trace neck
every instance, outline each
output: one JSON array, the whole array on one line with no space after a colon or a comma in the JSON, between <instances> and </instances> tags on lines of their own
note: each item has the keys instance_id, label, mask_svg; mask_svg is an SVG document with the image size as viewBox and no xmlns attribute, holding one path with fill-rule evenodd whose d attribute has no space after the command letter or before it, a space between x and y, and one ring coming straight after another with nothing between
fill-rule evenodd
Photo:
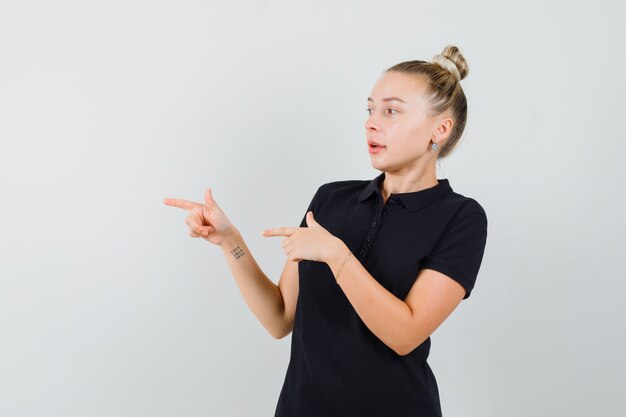
<instances>
[{"instance_id":1,"label":"neck","mask_svg":"<svg viewBox=\"0 0 626 417\"><path fill-rule=\"evenodd\" d=\"M391 194L409 193L423 190L438 185L438 181L434 172L428 175L416 179L406 175L396 175L388 173L385 173L385 177L380 186L380 190L385 200Z\"/></svg>"}]
</instances>

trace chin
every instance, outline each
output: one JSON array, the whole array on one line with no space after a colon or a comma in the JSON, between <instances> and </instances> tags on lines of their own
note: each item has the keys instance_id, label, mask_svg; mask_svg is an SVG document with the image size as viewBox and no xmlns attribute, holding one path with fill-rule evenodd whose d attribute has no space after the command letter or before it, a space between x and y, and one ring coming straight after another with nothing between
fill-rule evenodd
<instances>
[{"instance_id":1,"label":"chin","mask_svg":"<svg viewBox=\"0 0 626 417\"><path fill-rule=\"evenodd\" d=\"M372 160L371 162L371 166L375 169L383 171L386 167L387 165L382 163L379 161Z\"/></svg>"}]
</instances>

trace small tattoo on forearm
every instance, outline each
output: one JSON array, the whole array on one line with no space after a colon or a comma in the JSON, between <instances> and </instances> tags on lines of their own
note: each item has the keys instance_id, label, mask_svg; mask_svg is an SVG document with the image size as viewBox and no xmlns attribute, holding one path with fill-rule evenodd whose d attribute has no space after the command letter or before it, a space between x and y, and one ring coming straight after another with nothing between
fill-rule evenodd
<instances>
[{"instance_id":1,"label":"small tattoo on forearm","mask_svg":"<svg viewBox=\"0 0 626 417\"><path fill-rule=\"evenodd\" d=\"M243 250L238 245L237 247L233 249L230 251L236 259L238 259L244 255L245 254Z\"/></svg>"}]
</instances>

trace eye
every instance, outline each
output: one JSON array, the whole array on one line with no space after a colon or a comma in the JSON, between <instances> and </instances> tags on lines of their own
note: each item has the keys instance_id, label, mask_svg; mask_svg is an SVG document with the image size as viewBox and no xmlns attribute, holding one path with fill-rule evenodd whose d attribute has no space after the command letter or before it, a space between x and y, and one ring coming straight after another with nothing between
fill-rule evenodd
<instances>
[{"instance_id":1,"label":"eye","mask_svg":"<svg viewBox=\"0 0 626 417\"><path fill-rule=\"evenodd\" d=\"M370 116L371 114L372 109L368 108L365 110L367 111ZM389 111L393 111L398 112L398 110L396 109L386 109Z\"/></svg>"}]
</instances>

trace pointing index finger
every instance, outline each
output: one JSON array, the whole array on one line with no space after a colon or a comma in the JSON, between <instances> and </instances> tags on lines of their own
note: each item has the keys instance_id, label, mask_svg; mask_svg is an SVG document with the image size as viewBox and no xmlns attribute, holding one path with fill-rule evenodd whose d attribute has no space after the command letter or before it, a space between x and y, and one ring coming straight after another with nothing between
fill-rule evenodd
<instances>
[{"instance_id":1,"label":"pointing index finger","mask_svg":"<svg viewBox=\"0 0 626 417\"><path fill-rule=\"evenodd\" d=\"M195 207L201 205L192 201L182 199L164 198L163 203L170 206L182 208L190 211Z\"/></svg>"},{"instance_id":2,"label":"pointing index finger","mask_svg":"<svg viewBox=\"0 0 626 417\"><path fill-rule=\"evenodd\" d=\"M293 234L298 228L288 227L279 227L277 228L265 229L262 233L263 236L289 236Z\"/></svg>"}]
</instances>

